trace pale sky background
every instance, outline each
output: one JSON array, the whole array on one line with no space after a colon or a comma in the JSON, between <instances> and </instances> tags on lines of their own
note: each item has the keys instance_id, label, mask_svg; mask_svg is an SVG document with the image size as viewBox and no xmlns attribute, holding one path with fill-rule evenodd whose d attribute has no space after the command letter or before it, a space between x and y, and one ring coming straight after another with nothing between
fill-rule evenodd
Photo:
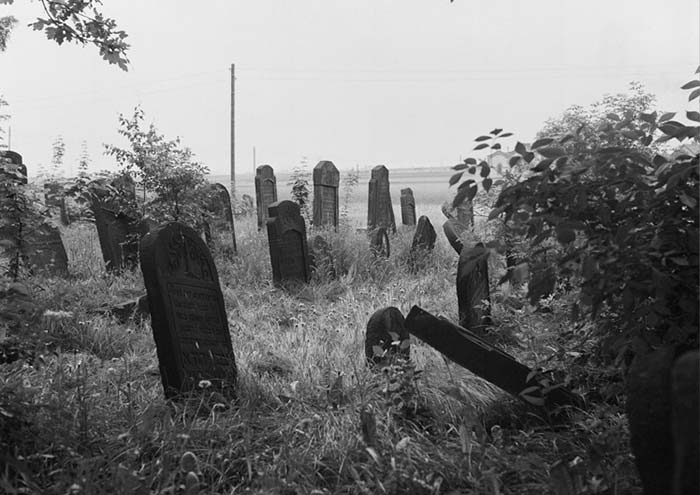
<instances>
[{"instance_id":1,"label":"pale sky background","mask_svg":"<svg viewBox=\"0 0 700 495\"><path fill-rule=\"evenodd\" d=\"M112 159L103 155L102 143L125 144L117 134L118 113L131 114L135 105L141 104L148 120L170 139L178 136L214 174L227 174L230 168L230 63L236 63L236 173L252 173L254 146L258 165L268 163L278 170L290 170L306 156L311 167L319 160L332 160L340 170L384 164L391 168L422 166L449 167L471 153L474 137L501 126L523 141L529 141L546 120L574 104L586 105L609 93L624 91L631 80L641 81L658 99L659 109L681 111L692 108L680 86L691 79L700 62L700 16L698 0L530 0L345 0L212 0L204 2L173 0L104 0L103 11L128 33L130 67L126 73L102 60L95 46L58 45L25 26L43 13L37 1L15 0L14 5L0 5L0 15L15 15L19 20L5 53L0 53L0 94L10 103L12 148L22 154L32 176L40 163L50 166L53 140L61 134L66 142L65 174L75 173L82 141L87 141L93 170L117 168Z\"/></svg>"}]
</instances>

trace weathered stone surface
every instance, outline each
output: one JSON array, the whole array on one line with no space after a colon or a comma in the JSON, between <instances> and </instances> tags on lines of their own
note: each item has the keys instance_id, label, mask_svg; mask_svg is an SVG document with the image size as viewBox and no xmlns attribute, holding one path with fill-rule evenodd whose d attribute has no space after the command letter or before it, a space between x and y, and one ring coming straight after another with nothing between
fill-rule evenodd
<instances>
[{"instance_id":1,"label":"weathered stone surface","mask_svg":"<svg viewBox=\"0 0 700 495\"><path fill-rule=\"evenodd\" d=\"M389 172L387 168L381 164L372 169L369 184L367 229L371 231L378 227L383 227L394 232L396 231L395 219L390 194Z\"/></svg>"},{"instance_id":2,"label":"weathered stone surface","mask_svg":"<svg viewBox=\"0 0 700 495\"><path fill-rule=\"evenodd\" d=\"M370 318L367 325L365 340L365 354L368 362L375 365L386 363L390 361L396 353L406 358L410 358L410 337L408 331L405 326L405 318L397 307L387 307L377 310ZM400 342L397 346L391 344L396 341Z\"/></svg>"},{"instance_id":3,"label":"weathered stone surface","mask_svg":"<svg viewBox=\"0 0 700 495\"><path fill-rule=\"evenodd\" d=\"M8 150L0 150L0 158L4 159L0 161L0 172L5 176L22 184L27 184L27 167L23 164L22 157L19 153Z\"/></svg>"},{"instance_id":4,"label":"weathered stone surface","mask_svg":"<svg viewBox=\"0 0 700 495\"><path fill-rule=\"evenodd\" d=\"M235 232L234 218L231 205L231 200L228 191L224 185L219 183L215 183L210 185L211 196L207 202L206 207L212 218L213 222L213 227L218 230L225 230L231 232L232 240L232 248L235 253L237 250L237 246ZM207 241L211 246L211 232L210 230ZM212 228L207 222L206 228Z\"/></svg>"},{"instance_id":5,"label":"weathered stone surface","mask_svg":"<svg viewBox=\"0 0 700 495\"><path fill-rule=\"evenodd\" d=\"M539 384L531 369L520 363L513 357L485 341L469 330L456 325L442 317L438 318L415 305L406 317L405 325L410 334L422 340L456 363L533 406L544 405L549 411L560 405L582 406L582 398L563 388L555 388L543 395L543 384ZM537 388L528 391L533 385ZM528 376L533 377L528 382Z\"/></svg>"},{"instance_id":6,"label":"weathered stone surface","mask_svg":"<svg viewBox=\"0 0 700 495\"><path fill-rule=\"evenodd\" d=\"M626 403L630 432L630 442L643 486L645 495L698 493L698 393L698 375L697 350L676 360L677 350L670 346L665 346L646 354L636 356L629 370L627 378L627 399Z\"/></svg>"},{"instance_id":7,"label":"weathered stone surface","mask_svg":"<svg viewBox=\"0 0 700 495\"><path fill-rule=\"evenodd\" d=\"M166 397L172 397L197 390L210 383L212 389L231 395L234 391L237 372L222 292L220 288L217 270L207 246L194 230L177 222L170 222L159 227L143 238L140 244L140 262L146 288L154 338L156 343L161 377Z\"/></svg>"},{"instance_id":8,"label":"weathered stone surface","mask_svg":"<svg viewBox=\"0 0 700 495\"><path fill-rule=\"evenodd\" d=\"M42 272L57 276L68 276L68 258L58 228L52 226L48 224L42 224L24 233L22 252L27 264L32 272Z\"/></svg>"},{"instance_id":9,"label":"weathered stone surface","mask_svg":"<svg viewBox=\"0 0 700 495\"><path fill-rule=\"evenodd\" d=\"M460 224L452 219L448 219L443 225L443 231L450 244L459 255L462 251L463 245L461 238L462 234L467 230Z\"/></svg>"},{"instance_id":10,"label":"weathered stone surface","mask_svg":"<svg viewBox=\"0 0 700 495\"><path fill-rule=\"evenodd\" d=\"M432 224L427 216L421 216L418 222L414 235L408 261L410 267L414 270L422 269L426 264L429 254L434 248L437 236Z\"/></svg>"},{"instance_id":11,"label":"weathered stone surface","mask_svg":"<svg viewBox=\"0 0 700 495\"><path fill-rule=\"evenodd\" d=\"M330 245L327 242L322 236L318 235L312 239L310 247L310 253L311 265L313 272L319 275L328 277L332 279L336 277L336 273L333 255Z\"/></svg>"},{"instance_id":12,"label":"weathered stone surface","mask_svg":"<svg viewBox=\"0 0 700 495\"><path fill-rule=\"evenodd\" d=\"M380 227L370 231L370 250L374 256L380 256L388 258L390 255L390 243L386 227Z\"/></svg>"},{"instance_id":13,"label":"weathered stone surface","mask_svg":"<svg viewBox=\"0 0 700 495\"><path fill-rule=\"evenodd\" d=\"M473 248L469 249L465 248L461 250L458 266L456 283L461 326L479 334L483 334L485 327L491 324L490 317L490 309L481 309L484 299L490 303L490 295L488 273L488 252L480 242Z\"/></svg>"},{"instance_id":14,"label":"weathered stone surface","mask_svg":"<svg viewBox=\"0 0 700 495\"><path fill-rule=\"evenodd\" d=\"M411 226L416 224L416 217L415 200L413 194L412 188L405 188L401 190L400 202L401 208L402 224Z\"/></svg>"},{"instance_id":15,"label":"weathered stone surface","mask_svg":"<svg viewBox=\"0 0 700 495\"><path fill-rule=\"evenodd\" d=\"M277 197L276 178L273 169L270 165L263 165L258 167L256 171L255 182L256 200L258 220L258 229L260 230L265 225L268 218L269 208L271 204L277 202Z\"/></svg>"},{"instance_id":16,"label":"weathered stone surface","mask_svg":"<svg viewBox=\"0 0 700 495\"><path fill-rule=\"evenodd\" d=\"M138 222L121 212L117 213L104 207L94 206L93 211L102 253L108 272L119 272L124 269L134 269L138 261L138 240L140 236Z\"/></svg>"},{"instance_id":17,"label":"weathered stone surface","mask_svg":"<svg viewBox=\"0 0 700 495\"><path fill-rule=\"evenodd\" d=\"M331 161L320 161L313 170L313 185L314 189L313 204L313 223L314 227L331 226L337 230L339 219L339 194L338 192L340 177L339 171Z\"/></svg>"},{"instance_id":18,"label":"weathered stone surface","mask_svg":"<svg viewBox=\"0 0 700 495\"><path fill-rule=\"evenodd\" d=\"M305 222L300 213L300 206L292 201L286 200L270 204L267 225L268 238L274 283L281 283L291 281L309 282L310 277L310 258L307 243Z\"/></svg>"}]
</instances>

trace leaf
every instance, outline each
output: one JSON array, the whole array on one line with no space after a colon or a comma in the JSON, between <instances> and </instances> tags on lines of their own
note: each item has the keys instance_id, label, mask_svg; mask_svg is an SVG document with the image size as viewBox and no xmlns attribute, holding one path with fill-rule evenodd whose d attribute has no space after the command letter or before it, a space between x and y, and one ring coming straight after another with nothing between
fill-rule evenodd
<instances>
[{"instance_id":1,"label":"leaf","mask_svg":"<svg viewBox=\"0 0 700 495\"><path fill-rule=\"evenodd\" d=\"M700 87L700 80L691 80L682 86L681 89L691 89L696 87Z\"/></svg>"},{"instance_id":2,"label":"leaf","mask_svg":"<svg viewBox=\"0 0 700 495\"><path fill-rule=\"evenodd\" d=\"M660 118L659 117L659 122L664 122L669 120L675 116L675 112L668 112L663 114L662 114Z\"/></svg>"},{"instance_id":3,"label":"leaf","mask_svg":"<svg viewBox=\"0 0 700 495\"><path fill-rule=\"evenodd\" d=\"M510 205L503 205L496 208L492 209L490 213L489 212L488 220L491 220L497 217L506 210L509 206Z\"/></svg>"},{"instance_id":4,"label":"leaf","mask_svg":"<svg viewBox=\"0 0 700 495\"><path fill-rule=\"evenodd\" d=\"M491 146L491 149L498 150L500 150L502 146L501 145L500 143L496 143Z\"/></svg>"},{"instance_id":5,"label":"leaf","mask_svg":"<svg viewBox=\"0 0 700 495\"><path fill-rule=\"evenodd\" d=\"M469 191L468 192L467 197L469 201L472 201L476 194L478 190L478 188L475 184L467 190Z\"/></svg>"},{"instance_id":6,"label":"leaf","mask_svg":"<svg viewBox=\"0 0 700 495\"><path fill-rule=\"evenodd\" d=\"M557 158L564 155L565 153L563 149L558 147L544 147L536 151L547 158Z\"/></svg>"},{"instance_id":7,"label":"leaf","mask_svg":"<svg viewBox=\"0 0 700 495\"><path fill-rule=\"evenodd\" d=\"M534 142L531 146L531 149L535 149L544 146L551 144L554 140L555 139L549 138L542 138L544 139L539 139Z\"/></svg>"},{"instance_id":8,"label":"leaf","mask_svg":"<svg viewBox=\"0 0 700 495\"><path fill-rule=\"evenodd\" d=\"M663 156L658 154L656 155L655 155L653 159L653 163L655 167L659 167L663 165L669 161Z\"/></svg>"},{"instance_id":9,"label":"leaf","mask_svg":"<svg viewBox=\"0 0 700 495\"><path fill-rule=\"evenodd\" d=\"M574 137L574 136L570 134L567 134L559 140L560 145L561 144L564 144L569 141L575 138Z\"/></svg>"},{"instance_id":10,"label":"leaf","mask_svg":"<svg viewBox=\"0 0 700 495\"><path fill-rule=\"evenodd\" d=\"M615 121L620 121L620 117L617 114L613 113L608 113L606 116L607 119Z\"/></svg>"},{"instance_id":11,"label":"leaf","mask_svg":"<svg viewBox=\"0 0 700 495\"><path fill-rule=\"evenodd\" d=\"M521 155L525 155L528 152L527 149L523 143L519 142L518 142L515 147L515 151L519 154Z\"/></svg>"},{"instance_id":12,"label":"leaf","mask_svg":"<svg viewBox=\"0 0 700 495\"><path fill-rule=\"evenodd\" d=\"M495 136L497 136L501 133L503 129L497 128L493 130L489 133Z\"/></svg>"},{"instance_id":13,"label":"leaf","mask_svg":"<svg viewBox=\"0 0 700 495\"><path fill-rule=\"evenodd\" d=\"M476 173L476 168L477 167L473 166L469 168L468 173L473 175L474 174Z\"/></svg>"},{"instance_id":14,"label":"leaf","mask_svg":"<svg viewBox=\"0 0 700 495\"><path fill-rule=\"evenodd\" d=\"M695 90L689 95L689 99L687 100L691 101L699 96L700 96L700 88L699 88Z\"/></svg>"},{"instance_id":15,"label":"leaf","mask_svg":"<svg viewBox=\"0 0 700 495\"><path fill-rule=\"evenodd\" d=\"M449 186L452 186L458 182L462 177L464 172L459 172L455 174L449 179Z\"/></svg>"},{"instance_id":16,"label":"leaf","mask_svg":"<svg viewBox=\"0 0 700 495\"><path fill-rule=\"evenodd\" d=\"M521 156L515 155L509 159L509 166L512 167L516 165L521 159Z\"/></svg>"},{"instance_id":17,"label":"leaf","mask_svg":"<svg viewBox=\"0 0 700 495\"><path fill-rule=\"evenodd\" d=\"M537 172L540 172L545 170L549 168L549 167L553 161L553 159L549 158L550 159L545 159L541 161L534 167L530 170Z\"/></svg>"},{"instance_id":18,"label":"leaf","mask_svg":"<svg viewBox=\"0 0 700 495\"><path fill-rule=\"evenodd\" d=\"M656 122L656 114L655 112L650 114L649 113L645 113L641 112L639 116L641 120L650 124L655 124Z\"/></svg>"},{"instance_id":19,"label":"leaf","mask_svg":"<svg viewBox=\"0 0 700 495\"><path fill-rule=\"evenodd\" d=\"M490 178L486 178L482 181L482 185L486 192L487 190L487 193L490 189L493 183L493 180Z\"/></svg>"},{"instance_id":20,"label":"leaf","mask_svg":"<svg viewBox=\"0 0 700 495\"><path fill-rule=\"evenodd\" d=\"M483 135L478 137L474 140L477 142L479 142L486 141L492 139L492 137L491 136Z\"/></svg>"},{"instance_id":21,"label":"leaf","mask_svg":"<svg viewBox=\"0 0 700 495\"><path fill-rule=\"evenodd\" d=\"M471 164L476 164L477 162L478 161L474 158L469 157L464 160L464 163L468 165Z\"/></svg>"},{"instance_id":22,"label":"leaf","mask_svg":"<svg viewBox=\"0 0 700 495\"><path fill-rule=\"evenodd\" d=\"M474 147L474 150L480 150L488 147L488 144L486 143L482 143Z\"/></svg>"},{"instance_id":23,"label":"leaf","mask_svg":"<svg viewBox=\"0 0 700 495\"><path fill-rule=\"evenodd\" d=\"M480 166L481 166L480 176L485 178L486 176L487 178L490 172L490 168L487 162L481 162Z\"/></svg>"},{"instance_id":24,"label":"leaf","mask_svg":"<svg viewBox=\"0 0 700 495\"><path fill-rule=\"evenodd\" d=\"M686 115L689 120L697 121L695 122L700 122L700 112L694 111L688 111L687 110Z\"/></svg>"},{"instance_id":25,"label":"leaf","mask_svg":"<svg viewBox=\"0 0 700 495\"><path fill-rule=\"evenodd\" d=\"M503 138L509 137L513 136L513 133L509 132L508 132L501 134L500 137Z\"/></svg>"},{"instance_id":26,"label":"leaf","mask_svg":"<svg viewBox=\"0 0 700 495\"><path fill-rule=\"evenodd\" d=\"M524 160L529 164L535 158L535 154L532 152L528 152L523 155Z\"/></svg>"}]
</instances>

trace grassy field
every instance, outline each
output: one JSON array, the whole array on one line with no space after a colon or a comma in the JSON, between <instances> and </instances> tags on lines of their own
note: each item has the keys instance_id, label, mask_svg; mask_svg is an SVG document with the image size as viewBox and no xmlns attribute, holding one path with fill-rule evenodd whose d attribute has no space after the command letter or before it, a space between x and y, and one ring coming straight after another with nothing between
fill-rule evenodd
<instances>
[{"instance_id":1,"label":"grassy field","mask_svg":"<svg viewBox=\"0 0 700 495\"><path fill-rule=\"evenodd\" d=\"M364 364L364 333L369 316L380 307L397 306L405 316L413 304L457 321L455 281L457 257L442 235L440 205L446 197L448 173L392 182L395 213L400 223L399 188L409 186L414 188L418 215L427 214L438 232L438 243L425 269L411 274L405 262L413 231L403 226L392 239L392 255L386 260L371 257L365 235L355 231L366 222L366 180L362 180L350 198L339 233L322 232L331 245L340 276L337 280L318 275L305 289L292 293L273 287L266 235L257 231L255 218L237 218L238 257L214 249L239 373L238 396L233 403L205 393L198 399L172 403L164 400L149 319L122 324L95 310L145 292L140 271L109 276L103 268L94 224L75 224L62 230L70 262L70 280L32 276L25 285L33 301L10 329L8 342L22 349L24 358L0 367L0 491L7 493L88 494L114 493L359 494L531 494L554 493L562 474L556 463L563 463L579 493L641 493L629 451L626 422L619 404L590 401L587 410L575 411L567 423L557 424L532 412L488 383L444 359L430 347L412 339L411 363L402 363L376 374ZM551 312L540 312L527 305L517 310L503 302L510 296L524 300L522 291L494 287L503 270L502 260L491 259L490 269L495 327L512 344L506 349L530 366L563 367L567 355L587 345L586 326L569 321L566 293L560 290L542 305ZM491 231L480 217L473 239L484 239Z\"/></svg>"}]
</instances>

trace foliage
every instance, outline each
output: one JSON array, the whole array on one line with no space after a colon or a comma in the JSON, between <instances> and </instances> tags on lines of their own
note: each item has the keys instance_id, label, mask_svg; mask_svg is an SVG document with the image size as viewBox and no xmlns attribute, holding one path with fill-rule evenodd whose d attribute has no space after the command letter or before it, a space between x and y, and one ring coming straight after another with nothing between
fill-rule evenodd
<instances>
[{"instance_id":1,"label":"foliage","mask_svg":"<svg viewBox=\"0 0 700 495\"><path fill-rule=\"evenodd\" d=\"M118 132L129 141L129 148L121 148L115 145L105 145L107 154L115 157L126 172L134 174L144 188L156 195L144 204L143 211L158 221L180 221L195 227L200 225L206 199L209 194L204 188L207 183L206 175L209 169L194 160L190 149L181 145L179 138L168 140L151 124L147 129L143 129L144 113L140 107L136 107L133 116L129 119L120 114L119 119L120 128Z\"/></svg>"},{"instance_id":2,"label":"foliage","mask_svg":"<svg viewBox=\"0 0 700 495\"><path fill-rule=\"evenodd\" d=\"M7 101L0 96L0 124L9 118L9 114L2 113L2 108L8 105ZM8 147L4 144L5 136L6 132L4 128L0 125L0 149Z\"/></svg>"},{"instance_id":3,"label":"foliage","mask_svg":"<svg viewBox=\"0 0 700 495\"><path fill-rule=\"evenodd\" d=\"M102 58L112 64L116 64L123 70L127 70L129 61L126 56L129 46L126 42L127 34L118 28L115 20L104 16L100 11L101 0L39 0L46 16L39 18L30 25L34 30L45 32L47 38L53 40L60 45L67 41L74 41L83 45L92 44L99 48ZM9 33L16 20L12 17L5 17L0 19L0 51L4 50ZM0 0L0 4L12 4L15 0Z\"/></svg>"},{"instance_id":4,"label":"foliage","mask_svg":"<svg viewBox=\"0 0 700 495\"><path fill-rule=\"evenodd\" d=\"M529 177L503 189L490 216L512 222L536 249L549 240L558 242L557 259L560 271L580 288L580 304L595 318L605 309L607 320L618 323L604 327L608 337L618 338L619 344L630 344L637 335L652 344L663 341L689 344L697 341L698 315L698 155L674 154L669 156L655 151L655 146L675 139L680 142L700 138L700 126L687 125L673 119L674 113L610 113L600 120L591 139L580 133L556 137L540 137L529 148L519 142L509 164L530 166ZM480 168L481 186L488 191L492 185L488 163L470 158L453 168L460 171L450 180L451 185L459 182L465 169L473 174ZM478 137L476 149L500 149L499 139L511 135L497 128L488 135ZM478 188L475 178L468 178L459 185L454 204L473 198ZM650 99L640 97L628 100L613 98L608 105L635 103L632 108L644 107ZM700 112L688 111L685 116L691 121L700 122ZM689 89L700 87L700 80L693 80L682 88ZM489 247L502 251L507 247L494 241ZM567 147L566 143L577 140L581 146ZM700 97L700 90L694 90L689 99ZM517 267L503 278L508 280Z\"/></svg>"},{"instance_id":5,"label":"foliage","mask_svg":"<svg viewBox=\"0 0 700 495\"><path fill-rule=\"evenodd\" d=\"M288 184L292 186L291 192L292 200L300 206L301 213L308 223L310 216L309 207L311 192L309 187L311 174L307 167L307 159L304 155L301 160L299 165L295 166L290 176Z\"/></svg>"},{"instance_id":6,"label":"foliage","mask_svg":"<svg viewBox=\"0 0 700 495\"><path fill-rule=\"evenodd\" d=\"M63 138L59 135L55 140L52 146L53 153L52 156L52 161L51 176L55 177L63 173L63 161L66 147Z\"/></svg>"},{"instance_id":7,"label":"foliage","mask_svg":"<svg viewBox=\"0 0 700 495\"><path fill-rule=\"evenodd\" d=\"M348 217L350 200L354 191L354 190L359 183L359 172L355 170L347 170L342 177L342 190L344 191L343 204L340 214L341 220L346 222Z\"/></svg>"}]
</instances>

